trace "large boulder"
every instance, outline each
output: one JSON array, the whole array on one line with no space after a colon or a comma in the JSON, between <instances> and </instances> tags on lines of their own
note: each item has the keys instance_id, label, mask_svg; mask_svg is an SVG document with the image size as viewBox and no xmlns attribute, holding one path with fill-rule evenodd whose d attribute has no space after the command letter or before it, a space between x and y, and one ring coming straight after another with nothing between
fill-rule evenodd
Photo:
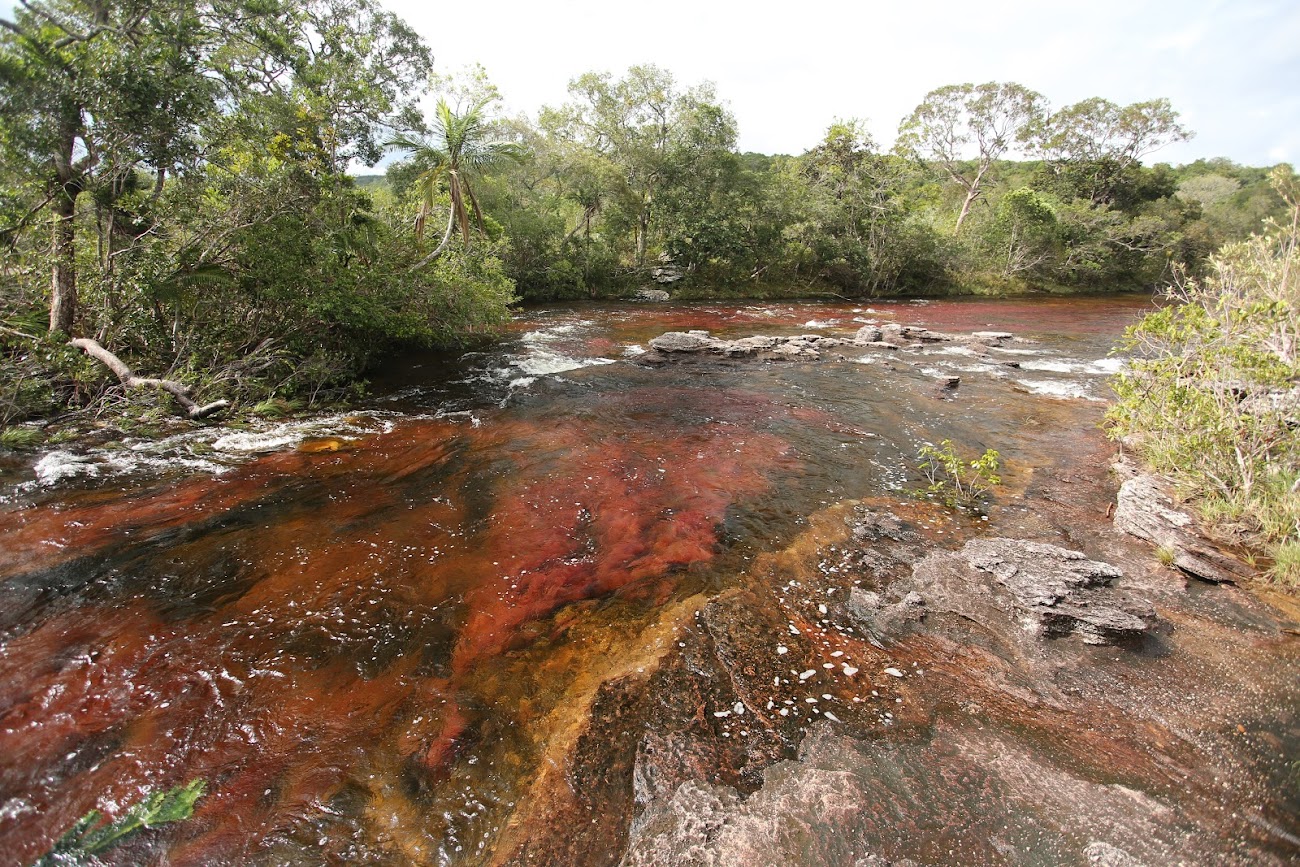
<instances>
[{"instance_id":1,"label":"large boulder","mask_svg":"<svg viewBox=\"0 0 1300 867\"><path fill-rule=\"evenodd\" d=\"M862 345L872 344L882 341L883 333L882 329L878 326L869 324L861 327L856 333L852 342Z\"/></svg>"}]
</instances>

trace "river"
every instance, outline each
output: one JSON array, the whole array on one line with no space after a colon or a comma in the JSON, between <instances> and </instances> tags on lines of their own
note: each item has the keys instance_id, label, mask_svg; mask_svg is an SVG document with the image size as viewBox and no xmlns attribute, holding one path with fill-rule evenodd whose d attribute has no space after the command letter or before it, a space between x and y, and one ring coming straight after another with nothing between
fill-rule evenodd
<instances>
[{"instance_id":1,"label":"river","mask_svg":"<svg viewBox=\"0 0 1300 867\"><path fill-rule=\"evenodd\" d=\"M646 680L689 652L702 607L745 585L842 503L870 503L905 516L937 547L992 533L1038 537L1091 552L1099 550L1113 484L1104 472L1111 450L1098 431L1121 330L1152 303L1138 298L654 305L572 305L526 310L491 351L410 357L379 372L371 397L351 412L238 428L214 424L156 439L56 450L6 468L0 512L0 864L28 864L91 807L113 813L147 793L202 778L208 789L193 819L144 834L107 857L111 864L345 864L618 863L639 809L637 763L667 712L721 727L683 661L674 682ZM649 340L665 331L707 330L719 337L808 334L848 337L867 322L912 324L953 333L1005 329L1024 339L980 353L958 343L790 362L740 360L644 362ZM957 513L915 500L917 447L949 438L968 457L992 447L1001 454L1003 481L983 513ZM694 769L743 793L758 789L762 768L794 755L817 715L810 711L769 744ZM614 683L671 697L654 715L612 701ZM1048 476L1069 481L1068 508L1026 497ZM695 678L726 677L725 668L695 666ZM710 735L740 740L740 725ZM870 727L842 709L830 717Z\"/></svg>"}]
</instances>

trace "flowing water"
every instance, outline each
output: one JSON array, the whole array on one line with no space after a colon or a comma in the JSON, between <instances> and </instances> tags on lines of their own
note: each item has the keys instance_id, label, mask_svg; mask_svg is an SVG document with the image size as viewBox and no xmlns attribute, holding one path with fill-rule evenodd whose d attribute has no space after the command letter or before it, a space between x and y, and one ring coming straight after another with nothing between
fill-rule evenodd
<instances>
[{"instance_id":1,"label":"flowing water","mask_svg":"<svg viewBox=\"0 0 1300 867\"><path fill-rule=\"evenodd\" d=\"M129 847L119 863L481 863L490 861L551 762L551 744L572 737L574 704L610 677L651 663L672 635L648 627L667 605L725 590L760 555L786 546L818 511L848 499L907 502L919 443L950 438L965 455L999 449L1006 478L988 513L934 531L969 533L1031 520L1016 498L1037 466L1095 453L1108 376L1120 368L1108 349L1150 300L1112 299L569 307L528 310L499 347L458 357L414 356L382 372L370 403L354 412L240 430L214 425L161 440L55 452L6 470L0 512L0 864L31 862L75 819L95 806L111 814L148 792L203 778L209 789L194 818ZM955 344L806 363L739 361L641 363L650 338L669 330L706 329L722 337L812 333L845 336L872 321L922 325L942 331L1006 330L1033 341L979 355ZM946 374L962 377L955 393L937 387Z\"/></svg>"}]
</instances>

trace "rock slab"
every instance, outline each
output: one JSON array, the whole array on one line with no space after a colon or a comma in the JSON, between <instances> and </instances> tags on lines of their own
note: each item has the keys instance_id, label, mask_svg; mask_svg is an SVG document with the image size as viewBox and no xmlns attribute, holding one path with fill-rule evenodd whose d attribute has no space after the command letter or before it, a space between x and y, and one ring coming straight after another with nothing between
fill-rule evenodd
<instances>
[{"instance_id":1,"label":"rock slab","mask_svg":"<svg viewBox=\"0 0 1300 867\"><path fill-rule=\"evenodd\" d=\"M1117 529L1172 552L1174 565L1187 574L1213 583L1232 583L1249 578L1252 574L1250 567L1208 543L1193 517L1174 507L1171 485L1157 476L1142 473L1123 482L1118 492L1114 523Z\"/></svg>"}]
</instances>

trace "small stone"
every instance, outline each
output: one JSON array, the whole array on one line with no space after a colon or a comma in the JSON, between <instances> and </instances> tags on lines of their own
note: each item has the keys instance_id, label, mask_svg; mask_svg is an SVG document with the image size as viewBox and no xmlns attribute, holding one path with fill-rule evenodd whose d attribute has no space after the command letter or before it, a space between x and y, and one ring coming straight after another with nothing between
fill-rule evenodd
<instances>
[{"instance_id":1,"label":"small stone","mask_svg":"<svg viewBox=\"0 0 1300 867\"><path fill-rule=\"evenodd\" d=\"M884 673L885 673L896 678L902 678L905 676L902 671L894 667L888 667L884 669Z\"/></svg>"}]
</instances>

